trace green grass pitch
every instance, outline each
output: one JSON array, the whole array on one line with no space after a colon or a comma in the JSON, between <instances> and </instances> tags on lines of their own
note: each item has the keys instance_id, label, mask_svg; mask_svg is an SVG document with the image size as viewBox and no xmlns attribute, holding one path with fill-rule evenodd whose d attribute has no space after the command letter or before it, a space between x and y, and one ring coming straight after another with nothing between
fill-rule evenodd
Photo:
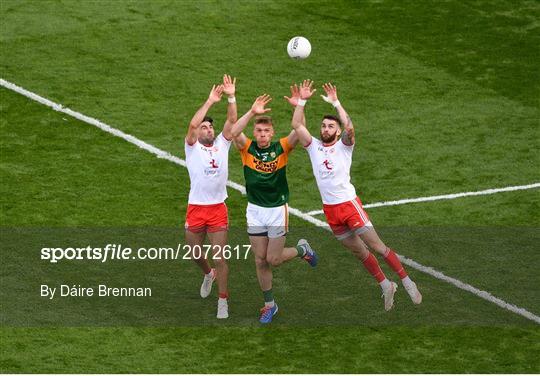
<instances>
[{"instance_id":1,"label":"green grass pitch","mask_svg":"<svg viewBox=\"0 0 540 376\"><path fill-rule=\"evenodd\" d=\"M330 80L338 86L340 98L356 125L357 139L351 176L364 203L529 184L540 181L540 4L536 1L259 1L4 1L0 2L0 77L119 129L183 158L183 138L190 118L225 72L237 77L238 114L244 114L257 94L270 93L277 135L289 133L291 110L283 98L290 84L310 77L318 86ZM146 241L161 241L183 225L189 185L187 170L89 125L1 87L0 96L1 284L0 372L15 373L540 373L540 332L538 324L440 280L408 268L424 294L424 304L414 307L402 288L397 293L395 310L384 313L378 287L350 254L327 233L292 215L289 244L302 237L315 240L322 259L315 271L296 261L275 270L275 292L281 310L271 327L259 327L256 317L262 302L252 259L231 261L231 317L226 323L215 320L215 295L205 301L197 297L201 274L190 261L97 264L72 262L54 266L39 261L35 235L54 237L70 229L90 229L97 238L112 229L141 229ZM536 189L443 201L368 209L369 215L387 243L406 256L536 314L540 314L540 191ZM121 282L140 281L153 285L157 295L146 301L84 299L52 304L37 296L40 282L94 282L108 279ZM290 205L305 212L322 208L306 152L298 148L289 159ZM234 242L245 243L245 197L230 188L228 203ZM293 61L284 52L288 40L297 34L309 38L314 49L306 61ZM313 99L306 108L308 127L316 133L320 116L331 111L326 103ZM244 184L238 152L231 149L229 179ZM225 120L225 103L219 103L210 112L219 125Z\"/></svg>"}]
</instances>

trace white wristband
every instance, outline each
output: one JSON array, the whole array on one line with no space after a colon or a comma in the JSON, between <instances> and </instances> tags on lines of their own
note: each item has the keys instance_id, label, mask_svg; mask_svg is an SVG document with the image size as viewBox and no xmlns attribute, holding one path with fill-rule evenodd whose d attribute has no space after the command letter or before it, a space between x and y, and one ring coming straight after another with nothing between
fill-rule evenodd
<instances>
[{"instance_id":1,"label":"white wristband","mask_svg":"<svg viewBox=\"0 0 540 376\"><path fill-rule=\"evenodd\" d=\"M307 102L307 100L301 99L299 99L297 105L300 106L305 106L305 105Z\"/></svg>"},{"instance_id":2,"label":"white wristband","mask_svg":"<svg viewBox=\"0 0 540 376\"><path fill-rule=\"evenodd\" d=\"M233 97L229 97L227 98L228 102L229 103L234 104L232 103L236 103L236 99L233 95Z\"/></svg>"},{"instance_id":3,"label":"white wristband","mask_svg":"<svg viewBox=\"0 0 540 376\"><path fill-rule=\"evenodd\" d=\"M335 100L337 101L333 101L332 104L336 109L337 107L341 106L341 104L339 100Z\"/></svg>"}]
</instances>

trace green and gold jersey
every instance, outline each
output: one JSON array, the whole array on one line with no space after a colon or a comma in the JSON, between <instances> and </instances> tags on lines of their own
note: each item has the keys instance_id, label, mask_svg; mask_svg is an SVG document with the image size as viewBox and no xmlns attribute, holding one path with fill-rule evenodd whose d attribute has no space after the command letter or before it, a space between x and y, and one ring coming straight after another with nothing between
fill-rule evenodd
<instances>
[{"instance_id":1,"label":"green and gold jersey","mask_svg":"<svg viewBox=\"0 0 540 376\"><path fill-rule=\"evenodd\" d=\"M272 142L269 147L262 149L258 147L256 143L248 139L245 147L240 151L243 165L248 202L264 207L277 207L283 205L288 202L289 196L289 191L286 176L286 167L288 160L288 155L292 149L288 142L287 137L283 137L277 142Z\"/></svg>"}]
</instances>

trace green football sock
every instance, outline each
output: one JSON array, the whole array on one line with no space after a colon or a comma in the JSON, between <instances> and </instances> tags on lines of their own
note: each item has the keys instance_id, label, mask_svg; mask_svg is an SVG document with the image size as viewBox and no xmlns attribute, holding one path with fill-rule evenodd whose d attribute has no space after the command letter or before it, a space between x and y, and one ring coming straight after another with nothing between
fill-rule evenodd
<instances>
[{"instance_id":1,"label":"green football sock","mask_svg":"<svg viewBox=\"0 0 540 376\"><path fill-rule=\"evenodd\" d=\"M273 295L272 289L270 289L266 291L263 291L263 294L265 303L272 302L274 300Z\"/></svg>"},{"instance_id":2,"label":"green football sock","mask_svg":"<svg viewBox=\"0 0 540 376\"><path fill-rule=\"evenodd\" d=\"M306 253L306 251L304 247L300 246L296 246L296 251L297 249L298 255L296 256L300 257L304 257Z\"/></svg>"}]
</instances>

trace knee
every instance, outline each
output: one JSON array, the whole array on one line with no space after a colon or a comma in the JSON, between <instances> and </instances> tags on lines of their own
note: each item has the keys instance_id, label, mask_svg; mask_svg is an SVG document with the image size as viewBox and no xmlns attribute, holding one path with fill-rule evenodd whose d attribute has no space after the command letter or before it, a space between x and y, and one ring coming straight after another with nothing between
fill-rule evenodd
<instances>
[{"instance_id":1,"label":"knee","mask_svg":"<svg viewBox=\"0 0 540 376\"><path fill-rule=\"evenodd\" d=\"M282 262L280 258L276 256L267 256L266 260L269 265L276 267L274 266L279 266Z\"/></svg>"},{"instance_id":2,"label":"knee","mask_svg":"<svg viewBox=\"0 0 540 376\"><path fill-rule=\"evenodd\" d=\"M356 247L352 249L351 250L351 251L355 257L361 261L365 260L368 256L369 255L369 251L364 247Z\"/></svg>"},{"instance_id":3,"label":"knee","mask_svg":"<svg viewBox=\"0 0 540 376\"><path fill-rule=\"evenodd\" d=\"M216 258L215 257L214 262L217 268L226 268L227 266L227 262L225 258L219 257L221 258Z\"/></svg>"},{"instance_id":4,"label":"knee","mask_svg":"<svg viewBox=\"0 0 540 376\"><path fill-rule=\"evenodd\" d=\"M383 256L385 256L387 252L387 248L388 249L384 243L380 242L376 243L378 244L370 245L369 248L371 249L375 252Z\"/></svg>"},{"instance_id":5,"label":"knee","mask_svg":"<svg viewBox=\"0 0 540 376\"><path fill-rule=\"evenodd\" d=\"M259 269L267 268L268 266L268 264L266 258L264 258L256 257L255 260L256 267Z\"/></svg>"},{"instance_id":6,"label":"knee","mask_svg":"<svg viewBox=\"0 0 540 376\"><path fill-rule=\"evenodd\" d=\"M384 254L386 251L386 245L379 239L362 239L365 245L366 251L370 251L375 252L380 254Z\"/></svg>"}]
</instances>

